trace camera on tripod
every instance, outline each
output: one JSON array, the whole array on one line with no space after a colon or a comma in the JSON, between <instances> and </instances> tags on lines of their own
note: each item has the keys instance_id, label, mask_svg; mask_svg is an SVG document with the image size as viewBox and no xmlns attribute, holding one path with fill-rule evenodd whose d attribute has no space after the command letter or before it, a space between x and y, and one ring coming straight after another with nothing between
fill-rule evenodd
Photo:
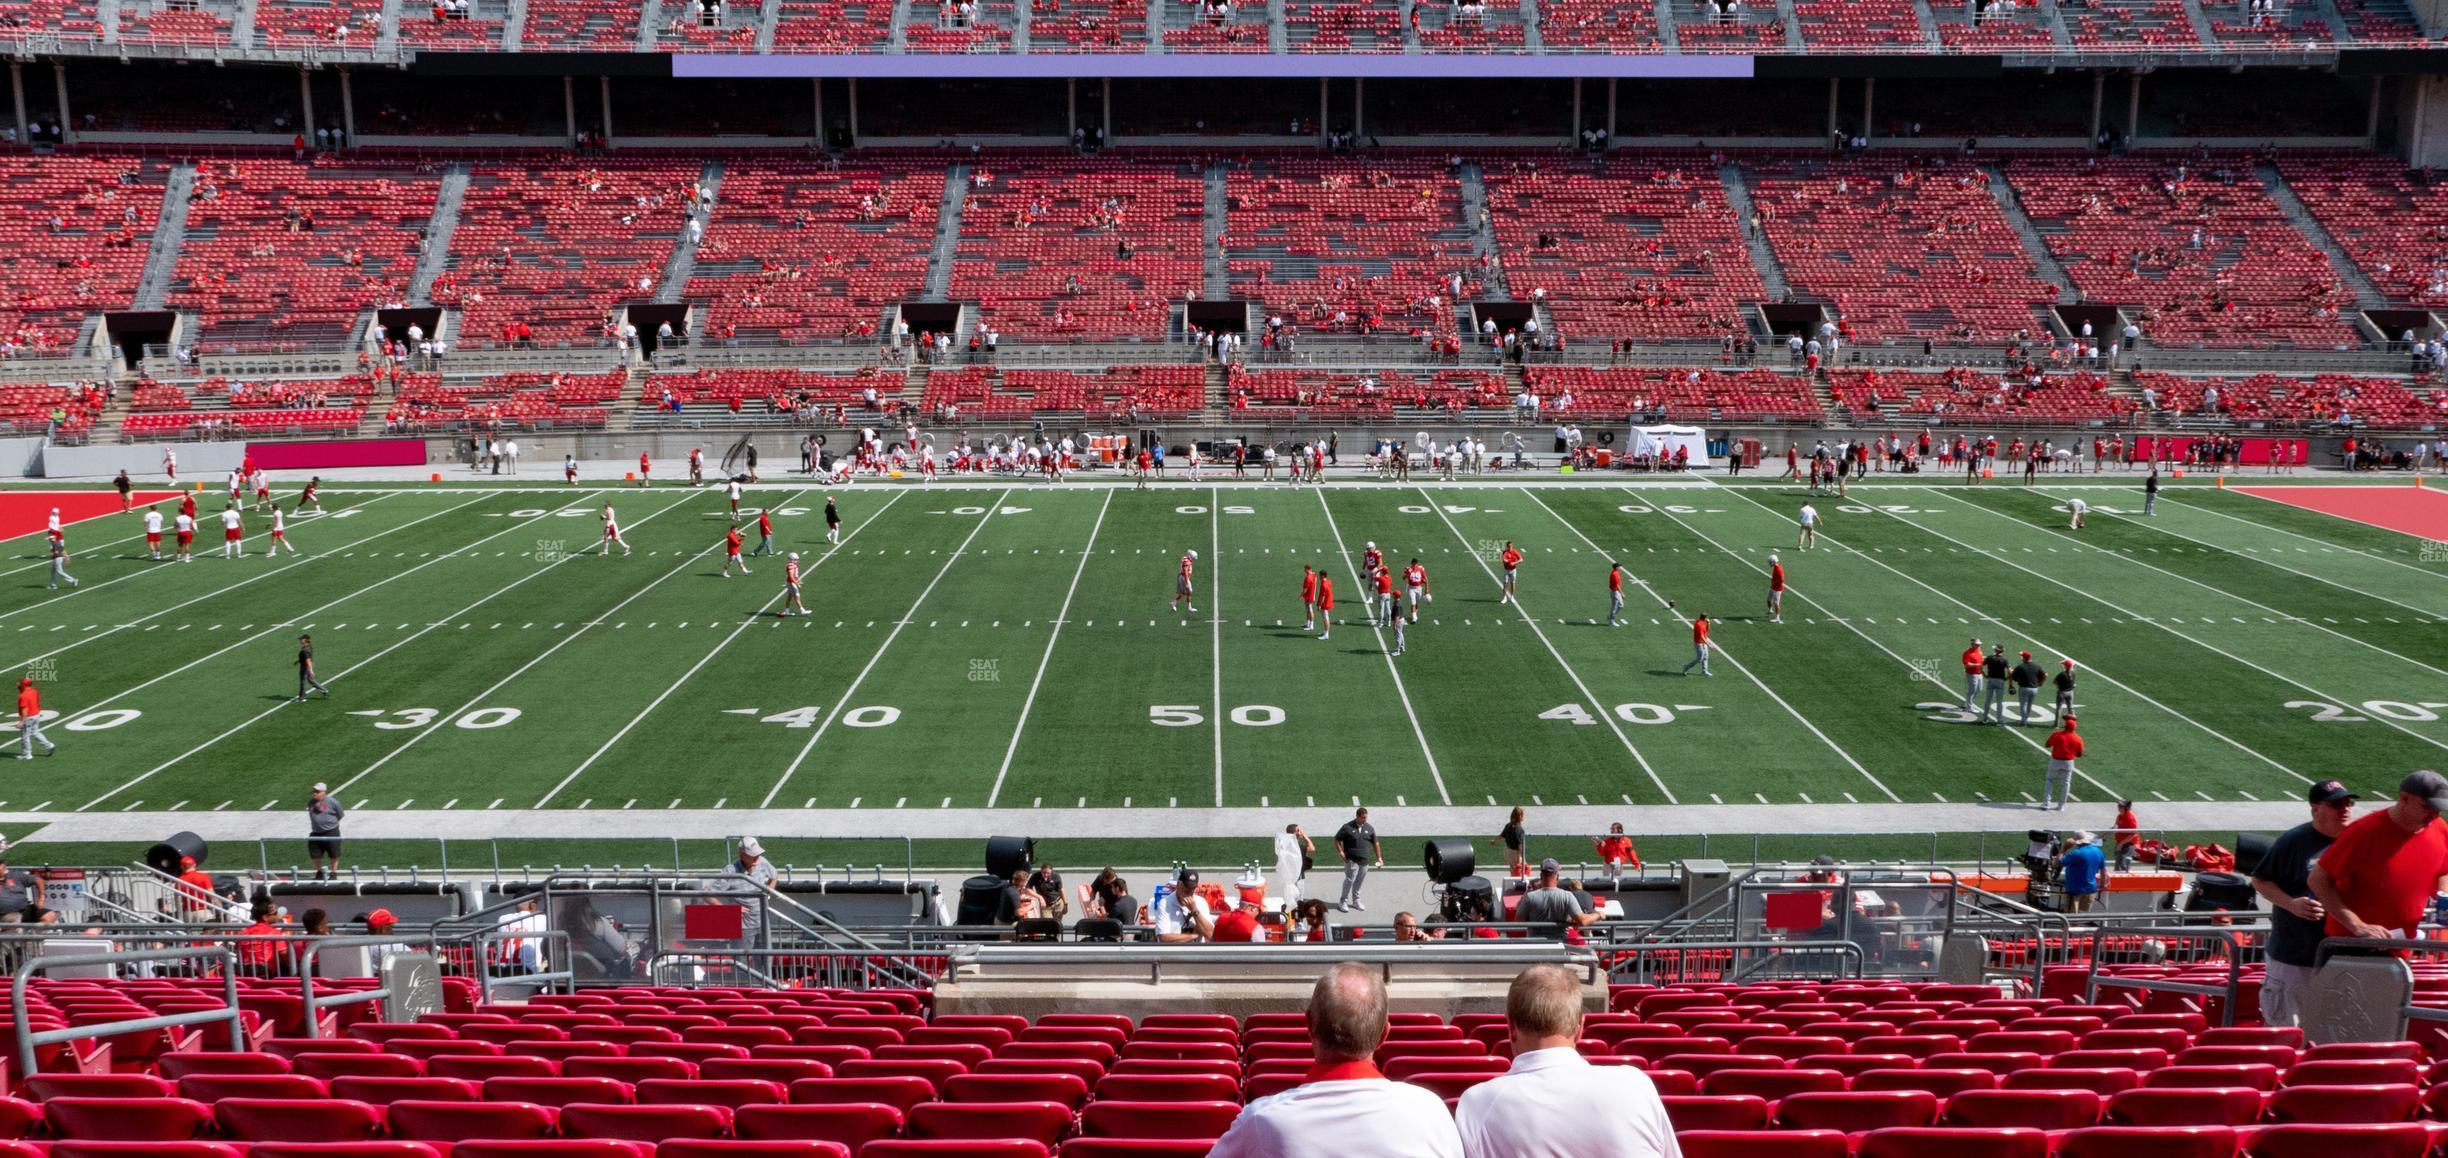
<instances>
[{"instance_id":1,"label":"camera on tripod","mask_svg":"<svg viewBox=\"0 0 2448 1158\"><path fill-rule=\"evenodd\" d=\"M1438 889L1438 912L1447 922L1481 922L1497 920L1495 886L1486 877L1475 875L1475 850L1469 840L1451 839L1426 842L1424 850L1424 867L1432 886Z\"/></svg>"}]
</instances>

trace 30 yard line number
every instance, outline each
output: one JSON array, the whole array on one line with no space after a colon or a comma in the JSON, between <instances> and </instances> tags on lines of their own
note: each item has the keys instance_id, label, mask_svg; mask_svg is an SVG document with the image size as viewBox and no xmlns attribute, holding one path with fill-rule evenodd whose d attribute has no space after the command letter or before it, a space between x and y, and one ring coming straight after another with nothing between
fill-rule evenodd
<instances>
[{"instance_id":1,"label":"30 yard line number","mask_svg":"<svg viewBox=\"0 0 2448 1158\"><path fill-rule=\"evenodd\" d=\"M429 726L444 715L439 709L415 707L402 709L353 711L349 715L373 717L373 727L383 730L412 730ZM467 712L450 721L457 727L470 730L485 730L505 726L521 718L523 710L512 707L488 707Z\"/></svg>"}]
</instances>

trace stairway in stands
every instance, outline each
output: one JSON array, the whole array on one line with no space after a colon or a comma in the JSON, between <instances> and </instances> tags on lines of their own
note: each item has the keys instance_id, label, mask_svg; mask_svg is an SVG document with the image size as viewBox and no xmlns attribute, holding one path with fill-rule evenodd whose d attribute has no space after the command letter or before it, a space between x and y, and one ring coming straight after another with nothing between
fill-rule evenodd
<instances>
[{"instance_id":1,"label":"stairway in stands","mask_svg":"<svg viewBox=\"0 0 2448 1158\"><path fill-rule=\"evenodd\" d=\"M2255 166L2257 176L2272 198L2300 233L2323 253L2342 283L2354 292L2357 308L2365 310L2385 308L2388 304L2385 296L2362 269L2342 248L2331 233L2311 212L2273 164L2263 163Z\"/></svg>"},{"instance_id":2,"label":"stairway in stands","mask_svg":"<svg viewBox=\"0 0 2448 1158\"><path fill-rule=\"evenodd\" d=\"M1719 174L1730 208L1745 236L1745 246L1770 301L1782 301L1790 296L1791 288L1765 236L1753 236L1748 224L1757 213L1746 181L1737 165L1720 165Z\"/></svg>"},{"instance_id":3,"label":"stairway in stands","mask_svg":"<svg viewBox=\"0 0 2448 1158\"><path fill-rule=\"evenodd\" d=\"M2021 240L2025 252L2040 275L2059 287L2057 303L2061 305L2075 304L2079 299L2067 270L2058 262L2002 171L1996 164L1982 167L1989 178L1989 189L2005 219Z\"/></svg>"}]
</instances>

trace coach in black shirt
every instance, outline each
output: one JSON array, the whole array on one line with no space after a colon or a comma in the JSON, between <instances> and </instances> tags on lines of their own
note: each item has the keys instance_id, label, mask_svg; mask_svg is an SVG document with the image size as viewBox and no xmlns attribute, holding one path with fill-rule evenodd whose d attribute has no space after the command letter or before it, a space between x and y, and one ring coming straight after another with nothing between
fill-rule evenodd
<instances>
[{"instance_id":1,"label":"coach in black shirt","mask_svg":"<svg viewBox=\"0 0 2448 1158\"><path fill-rule=\"evenodd\" d=\"M2323 905L2311 895L2308 878L2315 861L2345 828L2358 797L2335 779L2318 782L2309 791L2311 819L2278 837L2252 873L2255 891L2272 905L2272 925L2265 951L2266 973L2259 1000L2264 1025L2293 1027L2299 1023L2301 999L2312 977L2316 953L2325 935Z\"/></svg>"},{"instance_id":2,"label":"coach in black shirt","mask_svg":"<svg viewBox=\"0 0 2448 1158\"><path fill-rule=\"evenodd\" d=\"M2033 661L2030 651L2020 652L2020 662L2012 669L2011 677L2016 689L2018 702L2019 726L2030 726L2034 721L2034 708L2037 691L2047 680L2046 672Z\"/></svg>"},{"instance_id":3,"label":"coach in black shirt","mask_svg":"<svg viewBox=\"0 0 2448 1158\"><path fill-rule=\"evenodd\" d=\"M1353 819L1337 829L1335 841L1345 866L1342 894L1337 907L1339 911L1366 910L1360 899L1361 887L1372 864L1383 865L1382 852L1375 830L1368 820L1368 809L1358 808Z\"/></svg>"}]
</instances>

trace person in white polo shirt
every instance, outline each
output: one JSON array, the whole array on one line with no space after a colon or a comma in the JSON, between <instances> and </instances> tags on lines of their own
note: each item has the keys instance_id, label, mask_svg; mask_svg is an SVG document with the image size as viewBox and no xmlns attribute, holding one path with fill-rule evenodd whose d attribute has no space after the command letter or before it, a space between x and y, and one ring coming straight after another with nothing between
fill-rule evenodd
<instances>
[{"instance_id":1,"label":"person in white polo shirt","mask_svg":"<svg viewBox=\"0 0 2448 1158\"><path fill-rule=\"evenodd\" d=\"M1465 1152L1441 1098L1427 1088L1387 1080L1371 1060L1388 1030L1387 997L1380 971L1358 963L1335 964L1316 983L1305 1015L1315 1058L1303 1085L1251 1103L1209 1153L1212 1158L1460 1158ZM1586 1115L1593 1109L1585 1104L1574 1111ZM1606 1151L1576 1152L1595 1156Z\"/></svg>"},{"instance_id":2,"label":"person in white polo shirt","mask_svg":"<svg viewBox=\"0 0 2448 1158\"><path fill-rule=\"evenodd\" d=\"M1455 1115L1465 1155L1474 1158L1679 1158L1681 1152L1661 1099L1649 1078L1636 1068L1590 1065L1576 1049L1583 1020L1583 985L1572 971L1557 964L1539 964L1518 974L1507 995L1507 1017L1514 1054L1510 1070L1463 1093Z\"/></svg>"}]
</instances>

